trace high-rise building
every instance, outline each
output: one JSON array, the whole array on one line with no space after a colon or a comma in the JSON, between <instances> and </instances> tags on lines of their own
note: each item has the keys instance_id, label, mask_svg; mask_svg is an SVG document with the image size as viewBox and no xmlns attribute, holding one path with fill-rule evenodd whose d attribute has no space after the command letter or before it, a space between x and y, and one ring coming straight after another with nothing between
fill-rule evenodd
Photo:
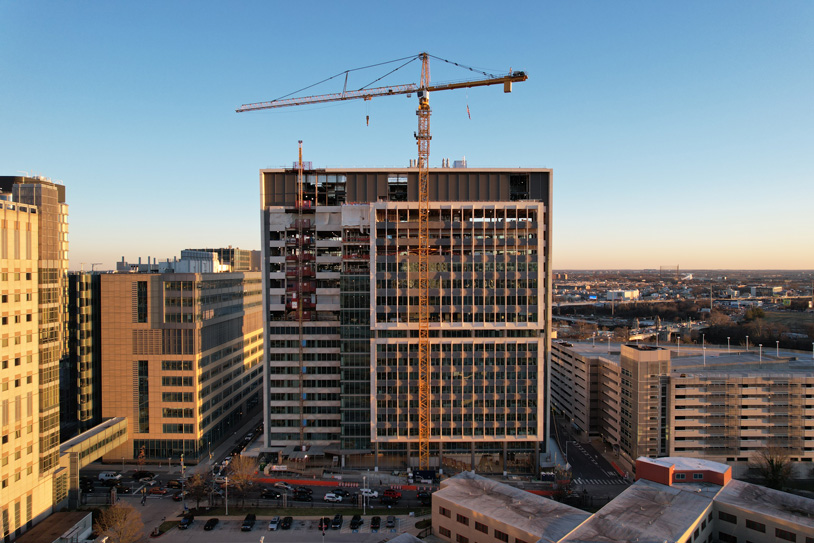
<instances>
[{"instance_id":1,"label":"high-rise building","mask_svg":"<svg viewBox=\"0 0 814 543\"><path fill-rule=\"evenodd\" d=\"M103 396L102 417L128 417L128 440L103 456L106 461L128 460L142 457L148 461L178 459L182 453L191 464L207 457L212 449L233 432L243 417L259 410L263 352L261 279L258 272L232 273L113 273L101 275L101 308L103 323L101 338Z\"/></svg>"},{"instance_id":2,"label":"high-rise building","mask_svg":"<svg viewBox=\"0 0 814 543\"><path fill-rule=\"evenodd\" d=\"M260 171L267 351L265 445L285 455L296 447L319 446L325 454L343 457L341 461L380 467L415 465L418 459L419 425L418 400L418 257L419 235L418 173L416 168L317 170L308 168L299 187L297 168ZM431 355L430 416L430 465L491 471L533 470L547 434L547 360L550 346L551 240L551 169L440 168L429 171L429 306Z\"/></svg>"},{"instance_id":3,"label":"high-rise building","mask_svg":"<svg viewBox=\"0 0 814 543\"><path fill-rule=\"evenodd\" d=\"M53 504L64 499L64 485L55 485L55 474L59 466L59 366L64 346L64 279L67 268L67 206L65 202L65 187L42 178L0 176L0 185L0 355L0 508L2 535L6 540L13 539L39 519L50 513Z\"/></svg>"}]
</instances>

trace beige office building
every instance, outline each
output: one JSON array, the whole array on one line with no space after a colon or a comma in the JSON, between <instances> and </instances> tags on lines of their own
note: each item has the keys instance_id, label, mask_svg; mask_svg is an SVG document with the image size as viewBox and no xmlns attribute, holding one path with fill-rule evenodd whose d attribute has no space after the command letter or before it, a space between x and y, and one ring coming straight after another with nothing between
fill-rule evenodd
<instances>
[{"instance_id":1,"label":"beige office building","mask_svg":"<svg viewBox=\"0 0 814 543\"><path fill-rule=\"evenodd\" d=\"M133 460L142 454L147 462L168 461L178 462L182 453L189 464L209 458L209 453L251 413L259 411L263 353L261 280L258 272L240 273L123 273L105 274L101 277L103 417L126 417L129 421L127 442L103 456L105 461Z\"/></svg>"},{"instance_id":2,"label":"beige office building","mask_svg":"<svg viewBox=\"0 0 814 543\"><path fill-rule=\"evenodd\" d=\"M737 474L744 473L753 458L767 447L781 448L802 475L807 475L814 459L814 363L806 356L776 357L765 352L741 351L729 353L724 349L682 347L680 353L672 349L630 345L617 345L555 342L552 349L552 404L562 420L568 420L573 430L583 438L601 437L618 451L629 470L639 456L682 456L700 458L731 465Z\"/></svg>"},{"instance_id":3,"label":"beige office building","mask_svg":"<svg viewBox=\"0 0 814 543\"><path fill-rule=\"evenodd\" d=\"M64 278L67 267L67 209L64 186L55 184L44 178L0 177L0 526L4 540L12 540L50 513L53 506L67 496L67 479L59 464L59 362L63 352L64 317L63 296Z\"/></svg>"}]
</instances>

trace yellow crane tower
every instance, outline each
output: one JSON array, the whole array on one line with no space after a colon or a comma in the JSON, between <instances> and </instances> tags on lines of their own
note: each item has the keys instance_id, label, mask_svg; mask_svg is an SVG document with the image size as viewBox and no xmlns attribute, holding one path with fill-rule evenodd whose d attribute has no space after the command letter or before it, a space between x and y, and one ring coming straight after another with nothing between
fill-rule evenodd
<instances>
[{"instance_id":1,"label":"yellow crane tower","mask_svg":"<svg viewBox=\"0 0 814 543\"><path fill-rule=\"evenodd\" d=\"M498 76L481 72L486 78L450 82L430 85L429 53L423 52L411 58L401 67L418 58L421 62L420 84L409 84L347 90L347 81L350 70L339 73L345 75L345 85L342 92L338 93L279 99L265 102L245 104L236 109L237 113L285 107L358 99L369 100L376 97L416 93L419 101L416 113L418 117L418 130L415 134L418 148L419 239L419 350L419 464L422 469L429 468L430 412L429 385L430 381L431 355L429 340L428 267L429 247L428 224L429 207L428 164L430 149L430 117L429 92L503 84L505 93L511 92L513 82L527 81L527 74L522 71L514 71ZM302 160L300 147L300 179L302 175ZM436 57L432 57L445 62L450 62ZM449 63L462 67L459 63Z\"/></svg>"}]
</instances>

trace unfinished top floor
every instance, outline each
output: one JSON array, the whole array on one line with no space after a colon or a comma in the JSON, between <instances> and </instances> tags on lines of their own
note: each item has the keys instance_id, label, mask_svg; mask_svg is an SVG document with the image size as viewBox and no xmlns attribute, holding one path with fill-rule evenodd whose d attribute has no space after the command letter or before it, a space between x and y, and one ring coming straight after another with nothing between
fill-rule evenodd
<instances>
[{"instance_id":1,"label":"unfinished top floor","mask_svg":"<svg viewBox=\"0 0 814 543\"><path fill-rule=\"evenodd\" d=\"M434 168L429 170L429 201L499 202L516 201L542 201L550 206L552 185L552 169L512 168ZM342 169L320 169L303 171L303 207L336 206L348 203L366 203L384 201L418 201L418 168L363 168L350 170ZM266 169L260 171L261 195L261 207L277 206L294 207L298 199L298 169Z\"/></svg>"}]
</instances>

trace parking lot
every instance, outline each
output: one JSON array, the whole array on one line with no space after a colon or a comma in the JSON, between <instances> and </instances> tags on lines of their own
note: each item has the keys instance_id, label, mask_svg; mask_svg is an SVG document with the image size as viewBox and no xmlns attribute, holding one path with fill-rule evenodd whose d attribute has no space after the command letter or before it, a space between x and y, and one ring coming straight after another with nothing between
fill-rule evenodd
<instances>
[{"instance_id":1,"label":"parking lot","mask_svg":"<svg viewBox=\"0 0 814 543\"><path fill-rule=\"evenodd\" d=\"M259 518L251 531L241 531L242 518L221 519L217 526L211 531L204 531L203 527L208 517L196 517L192 525L187 530L174 529L161 536L160 541L169 543L198 542L224 543L258 541L263 537L265 542L277 541L306 542L323 542L323 533L318 528L319 518L295 518L290 530L269 531L267 527L270 518ZM392 528L385 528L384 524L386 517L382 517L382 527L378 530L370 530L371 515L363 517L364 523L357 531L349 528L350 516L345 516L343 528L339 529L325 529L324 542L379 542L393 537L402 532L402 523L412 526L413 519L408 517L396 518L396 525Z\"/></svg>"}]
</instances>

